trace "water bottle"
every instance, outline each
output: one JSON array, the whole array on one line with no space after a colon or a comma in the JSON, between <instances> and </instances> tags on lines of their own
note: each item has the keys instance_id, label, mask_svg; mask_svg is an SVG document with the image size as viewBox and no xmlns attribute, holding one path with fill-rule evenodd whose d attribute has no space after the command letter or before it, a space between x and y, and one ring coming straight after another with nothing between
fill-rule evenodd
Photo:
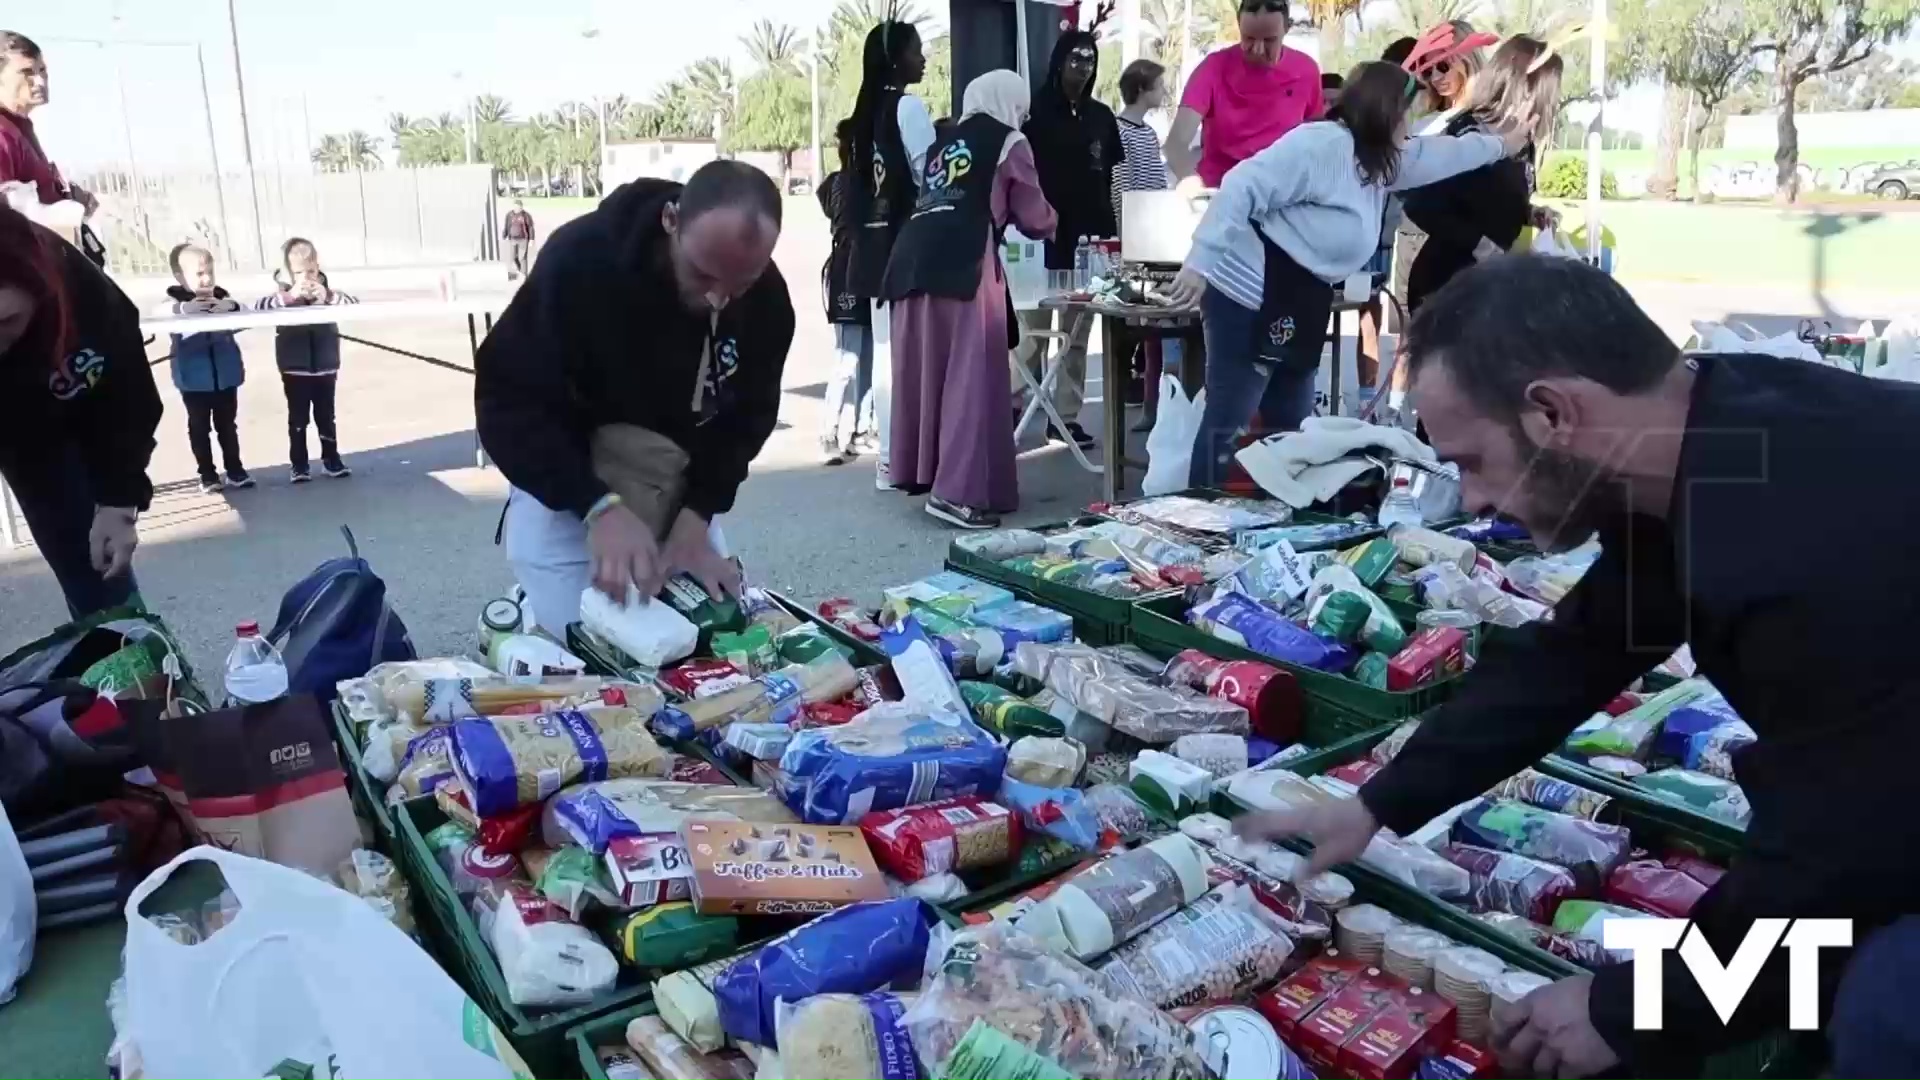
<instances>
[{"instance_id":1,"label":"water bottle","mask_svg":"<svg viewBox=\"0 0 1920 1080\"><path fill-rule=\"evenodd\" d=\"M1378 524L1386 529L1401 524L1417 527L1424 527L1424 521L1417 502L1413 496L1407 479L1403 477L1394 481L1378 512Z\"/></svg>"},{"instance_id":2,"label":"water bottle","mask_svg":"<svg viewBox=\"0 0 1920 1080\"><path fill-rule=\"evenodd\" d=\"M1087 292L1090 286L1090 250L1087 238L1083 236L1078 241L1075 249L1073 266L1074 276L1074 288L1076 292Z\"/></svg>"},{"instance_id":3,"label":"water bottle","mask_svg":"<svg viewBox=\"0 0 1920 1080\"><path fill-rule=\"evenodd\" d=\"M287 667L278 649L263 637L256 622L246 621L236 627L236 641L228 655L225 671L225 686L230 707L271 702L287 695L289 683Z\"/></svg>"}]
</instances>

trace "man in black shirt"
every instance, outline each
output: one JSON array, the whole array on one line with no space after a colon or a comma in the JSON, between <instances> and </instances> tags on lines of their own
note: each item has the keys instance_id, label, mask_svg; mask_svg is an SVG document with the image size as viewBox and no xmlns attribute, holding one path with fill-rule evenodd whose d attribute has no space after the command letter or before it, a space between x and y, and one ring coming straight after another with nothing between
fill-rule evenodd
<instances>
[{"instance_id":1,"label":"man in black shirt","mask_svg":"<svg viewBox=\"0 0 1920 1080\"><path fill-rule=\"evenodd\" d=\"M1379 826L1404 834L1540 759L1619 690L1682 645L1760 738L1733 758L1752 811L1742 855L1692 911L1695 929L1728 961L1757 917L1854 919L1854 950L1820 953L1821 1014L1832 1041L1832 1075L1911 1075L1919 1068L1911 1019L1920 970L1895 958L1920 952L1920 821L1902 797L1920 754L1920 671L1907 654L1920 617L1919 502L1908 493L1920 424L1920 386L1869 379L1808 362L1747 355L1684 357L1612 279L1576 260L1502 256L1464 272L1432 297L1404 338L1415 400L1440 457L1459 463L1468 510L1498 510L1520 520L1544 548L1566 548L1598 532L1603 553L1546 623L1490 637L1471 676L1355 799L1302 814L1265 815L1247 825L1257 835L1301 835L1314 842L1316 868L1357 859ZM1634 1030L1632 965L1614 966L1534 992L1496 1042L1514 1076L1588 1076L1624 1062L1641 1073L1676 1075L1708 1053L1787 1026L1787 959L1776 949L1729 1024L1721 1021L1675 951L1664 954L1664 1031Z\"/></svg>"},{"instance_id":2,"label":"man in black shirt","mask_svg":"<svg viewBox=\"0 0 1920 1080\"><path fill-rule=\"evenodd\" d=\"M578 616L580 595L589 584L621 600L632 586L651 597L672 572L689 572L714 595L738 591L739 576L710 525L731 508L748 466L776 426L782 373L796 323L786 284L770 259L780 231L781 200L769 177L737 161L716 161L703 166L684 185L661 180L637 180L611 193L595 211L558 229L476 358L476 414L482 445L513 486L503 523L504 545L540 626L558 634ZM612 424L633 424L673 441L688 457L682 506L664 537L656 537L595 473L589 445L595 429Z\"/></svg>"}]
</instances>

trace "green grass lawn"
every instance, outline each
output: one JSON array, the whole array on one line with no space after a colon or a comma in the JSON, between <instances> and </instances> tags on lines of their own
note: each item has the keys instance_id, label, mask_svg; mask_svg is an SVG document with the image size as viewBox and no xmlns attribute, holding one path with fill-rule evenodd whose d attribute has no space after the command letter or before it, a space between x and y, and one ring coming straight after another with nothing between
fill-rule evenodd
<instances>
[{"instance_id":1,"label":"green grass lawn","mask_svg":"<svg viewBox=\"0 0 1920 1080\"><path fill-rule=\"evenodd\" d=\"M1615 236L1620 276L1630 279L1886 289L1911 288L1919 278L1920 211L1890 211L1874 205L1833 209L1782 211L1771 206L1713 205L1626 200L1602 203L1602 222ZM1584 218L1583 203L1560 204L1571 226Z\"/></svg>"},{"instance_id":2,"label":"green grass lawn","mask_svg":"<svg viewBox=\"0 0 1920 1080\"><path fill-rule=\"evenodd\" d=\"M1899 162L1920 158L1920 147L1904 145L1849 148L1801 147L1799 161L1817 169L1886 161ZM1700 165L1703 171L1712 165L1746 162L1771 163L1771 150L1749 149L1707 149L1700 152ZM1649 147L1640 150L1614 149L1602 151L1604 167L1611 169L1652 169L1656 151ZM1689 155L1683 151L1680 160L1680 169L1684 177L1688 170ZM1575 150L1554 150L1553 155L1582 152Z\"/></svg>"}]
</instances>

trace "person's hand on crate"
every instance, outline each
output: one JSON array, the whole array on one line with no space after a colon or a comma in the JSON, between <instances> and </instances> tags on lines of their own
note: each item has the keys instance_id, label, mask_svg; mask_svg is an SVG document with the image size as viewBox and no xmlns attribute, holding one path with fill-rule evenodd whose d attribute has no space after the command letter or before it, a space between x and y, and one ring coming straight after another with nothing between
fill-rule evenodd
<instances>
[{"instance_id":1,"label":"person's hand on crate","mask_svg":"<svg viewBox=\"0 0 1920 1080\"><path fill-rule=\"evenodd\" d=\"M1496 1005L1493 1013L1494 1047L1506 1076L1589 1077L1608 1071L1620 1063L1617 1055L1593 1027L1588 1004L1593 976L1584 974L1560 980L1530 992L1513 1007Z\"/></svg>"},{"instance_id":2,"label":"person's hand on crate","mask_svg":"<svg viewBox=\"0 0 1920 1080\"><path fill-rule=\"evenodd\" d=\"M1252 812L1235 820L1235 831L1247 839L1273 841L1291 837L1298 837L1314 844L1314 849L1308 861L1308 876L1318 875L1339 864L1357 861L1379 828L1378 822L1360 799L1350 798L1296 810Z\"/></svg>"},{"instance_id":3,"label":"person's hand on crate","mask_svg":"<svg viewBox=\"0 0 1920 1080\"><path fill-rule=\"evenodd\" d=\"M591 559L594 586L617 603L625 603L629 588L637 588L641 597L650 598L657 593L665 576L661 571L662 560L658 545L649 527L615 497L609 496L587 513L587 549Z\"/></svg>"}]
</instances>

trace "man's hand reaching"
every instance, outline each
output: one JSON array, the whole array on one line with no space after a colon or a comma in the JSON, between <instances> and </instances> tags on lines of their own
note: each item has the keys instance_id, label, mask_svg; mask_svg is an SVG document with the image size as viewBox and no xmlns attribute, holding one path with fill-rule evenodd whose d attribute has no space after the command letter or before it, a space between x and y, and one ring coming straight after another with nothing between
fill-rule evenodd
<instances>
[{"instance_id":1,"label":"man's hand reaching","mask_svg":"<svg viewBox=\"0 0 1920 1080\"><path fill-rule=\"evenodd\" d=\"M1324 872L1337 865L1357 861L1380 826L1360 798L1349 798L1297 810L1255 812L1236 819L1235 830L1241 836L1256 840L1276 840L1296 836L1313 843L1314 850L1308 862L1309 876Z\"/></svg>"},{"instance_id":2,"label":"man's hand reaching","mask_svg":"<svg viewBox=\"0 0 1920 1080\"><path fill-rule=\"evenodd\" d=\"M713 599L719 600L729 596L739 598L742 586L742 576L738 564L723 556L714 549L711 539L709 522L698 514L681 508L668 535L664 552L664 560L668 574L685 573L695 578Z\"/></svg>"},{"instance_id":3,"label":"man's hand reaching","mask_svg":"<svg viewBox=\"0 0 1920 1080\"><path fill-rule=\"evenodd\" d=\"M595 587L618 603L626 603L630 589L637 589L641 599L650 599L658 593L665 577L659 546L648 527L625 505L616 504L603 509L588 525L587 542Z\"/></svg>"}]
</instances>

